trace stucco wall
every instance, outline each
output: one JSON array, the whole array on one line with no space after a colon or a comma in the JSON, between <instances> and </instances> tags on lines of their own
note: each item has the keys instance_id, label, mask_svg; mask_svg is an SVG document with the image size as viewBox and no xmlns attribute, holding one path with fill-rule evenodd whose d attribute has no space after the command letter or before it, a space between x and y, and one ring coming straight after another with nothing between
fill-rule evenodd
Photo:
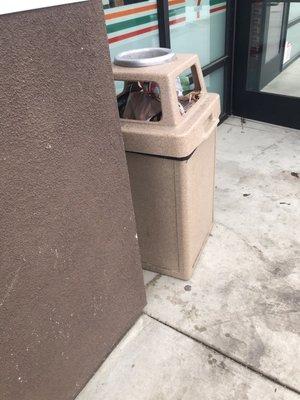
<instances>
[{"instance_id":1,"label":"stucco wall","mask_svg":"<svg viewBox=\"0 0 300 400\"><path fill-rule=\"evenodd\" d=\"M103 17L98 0L86 2L0 16L0 133L1 141L0 208L1 222L0 226L1 264L0 287L0 317L1 327L0 350L0 400L72 400L141 312L145 299L128 178L114 97L114 91Z\"/></svg>"}]
</instances>

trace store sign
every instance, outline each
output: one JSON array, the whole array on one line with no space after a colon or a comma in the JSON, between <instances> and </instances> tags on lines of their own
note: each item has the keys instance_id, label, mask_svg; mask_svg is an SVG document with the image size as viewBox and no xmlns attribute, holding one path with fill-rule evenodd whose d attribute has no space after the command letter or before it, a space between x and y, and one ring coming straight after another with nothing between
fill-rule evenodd
<instances>
[{"instance_id":1,"label":"store sign","mask_svg":"<svg viewBox=\"0 0 300 400\"><path fill-rule=\"evenodd\" d=\"M13 13L23 11L36 9L60 5L65 4L87 1L88 0L0 0L0 15L3 14Z\"/></svg>"}]
</instances>

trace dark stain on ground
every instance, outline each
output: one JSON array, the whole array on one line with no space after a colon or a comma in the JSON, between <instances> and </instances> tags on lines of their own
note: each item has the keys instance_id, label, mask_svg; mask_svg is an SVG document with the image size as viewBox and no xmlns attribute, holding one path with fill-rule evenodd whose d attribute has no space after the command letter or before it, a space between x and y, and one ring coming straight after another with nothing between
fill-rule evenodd
<instances>
[{"instance_id":1,"label":"dark stain on ground","mask_svg":"<svg viewBox=\"0 0 300 400\"><path fill-rule=\"evenodd\" d=\"M220 365L218 366L224 370L228 369L227 368L224 362L222 361L217 365Z\"/></svg>"},{"instance_id":2,"label":"dark stain on ground","mask_svg":"<svg viewBox=\"0 0 300 400\"><path fill-rule=\"evenodd\" d=\"M197 331L201 333L207 330L207 328L205 327L200 327L196 325L194 327Z\"/></svg>"},{"instance_id":3,"label":"dark stain on ground","mask_svg":"<svg viewBox=\"0 0 300 400\"><path fill-rule=\"evenodd\" d=\"M245 193L244 192L243 197L247 197L251 195L250 193Z\"/></svg>"},{"instance_id":4,"label":"dark stain on ground","mask_svg":"<svg viewBox=\"0 0 300 400\"><path fill-rule=\"evenodd\" d=\"M208 357L208 363L211 365L215 365L217 364L217 360L211 355L213 354L209 354Z\"/></svg>"},{"instance_id":5,"label":"dark stain on ground","mask_svg":"<svg viewBox=\"0 0 300 400\"><path fill-rule=\"evenodd\" d=\"M241 349L243 349L247 346L245 342L239 339L232 336L227 332L226 334L225 332L225 337L229 338L228 339L228 343L226 340L228 346L232 348Z\"/></svg>"},{"instance_id":6,"label":"dark stain on ground","mask_svg":"<svg viewBox=\"0 0 300 400\"><path fill-rule=\"evenodd\" d=\"M284 202L280 202L280 204L287 205L292 205L290 203Z\"/></svg>"},{"instance_id":7,"label":"dark stain on ground","mask_svg":"<svg viewBox=\"0 0 300 400\"><path fill-rule=\"evenodd\" d=\"M250 341L249 345L247 345L248 349L247 350L248 355L247 356L248 364L253 366L257 368L259 368L261 363L261 360L265 353L265 344L262 339L257 330L255 324L251 324L251 326L249 332L251 340Z\"/></svg>"},{"instance_id":8,"label":"dark stain on ground","mask_svg":"<svg viewBox=\"0 0 300 400\"><path fill-rule=\"evenodd\" d=\"M224 361L223 360L219 361L215 358L214 358L212 354L209 354L208 357L208 363L213 366L215 366L221 369L225 372L228 372L229 370Z\"/></svg>"},{"instance_id":9,"label":"dark stain on ground","mask_svg":"<svg viewBox=\"0 0 300 400\"><path fill-rule=\"evenodd\" d=\"M280 262L272 263L270 264L272 268L268 270L270 271L269 272L277 277L281 277L283 278L291 274L296 267L297 266L295 262L295 260L287 258L284 262ZM291 290L287 287L286 289L289 290ZM284 287L283 285L282 289Z\"/></svg>"},{"instance_id":10,"label":"dark stain on ground","mask_svg":"<svg viewBox=\"0 0 300 400\"><path fill-rule=\"evenodd\" d=\"M279 267L277 267L273 270L275 271L272 271L274 275L280 275L282 273L282 269Z\"/></svg>"},{"instance_id":11,"label":"dark stain on ground","mask_svg":"<svg viewBox=\"0 0 300 400\"><path fill-rule=\"evenodd\" d=\"M291 172L291 175L294 177L299 178L299 173L295 172Z\"/></svg>"},{"instance_id":12,"label":"dark stain on ground","mask_svg":"<svg viewBox=\"0 0 300 400\"><path fill-rule=\"evenodd\" d=\"M191 285L185 285L184 288L185 291L191 291L192 288Z\"/></svg>"}]
</instances>

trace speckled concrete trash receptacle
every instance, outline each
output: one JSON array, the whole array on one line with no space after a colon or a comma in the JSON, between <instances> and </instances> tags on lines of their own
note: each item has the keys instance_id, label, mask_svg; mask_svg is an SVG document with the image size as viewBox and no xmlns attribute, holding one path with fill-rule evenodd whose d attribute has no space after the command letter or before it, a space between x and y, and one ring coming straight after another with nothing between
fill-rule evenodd
<instances>
[{"instance_id":1,"label":"speckled concrete trash receptacle","mask_svg":"<svg viewBox=\"0 0 300 400\"><path fill-rule=\"evenodd\" d=\"M213 222L214 177L215 169L215 140L220 111L220 100L217 94L207 93L197 55L185 54L177 54L174 60L165 64L140 68L130 68L113 65L114 80L119 81L154 81L159 85L162 110L162 119L158 122L121 119L121 127L124 139L140 248L143 268L182 279L190 279L199 255L211 230ZM195 89L201 90L200 97L184 115L180 114L176 89L176 78L191 67Z\"/></svg>"}]
</instances>

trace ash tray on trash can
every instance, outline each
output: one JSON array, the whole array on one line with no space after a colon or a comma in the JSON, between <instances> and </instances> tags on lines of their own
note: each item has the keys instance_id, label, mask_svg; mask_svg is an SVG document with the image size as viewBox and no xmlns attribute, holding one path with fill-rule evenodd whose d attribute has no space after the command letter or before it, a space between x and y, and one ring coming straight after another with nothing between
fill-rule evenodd
<instances>
[{"instance_id":1,"label":"ash tray on trash can","mask_svg":"<svg viewBox=\"0 0 300 400\"><path fill-rule=\"evenodd\" d=\"M152 66L167 63L171 61L175 58L175 53L171 50L167 48L145 48L143 49L133 50L122 52L114 58L114 64L125 67L129 67L133 68L140 67Z\"/></svg>"}]
</instances>

